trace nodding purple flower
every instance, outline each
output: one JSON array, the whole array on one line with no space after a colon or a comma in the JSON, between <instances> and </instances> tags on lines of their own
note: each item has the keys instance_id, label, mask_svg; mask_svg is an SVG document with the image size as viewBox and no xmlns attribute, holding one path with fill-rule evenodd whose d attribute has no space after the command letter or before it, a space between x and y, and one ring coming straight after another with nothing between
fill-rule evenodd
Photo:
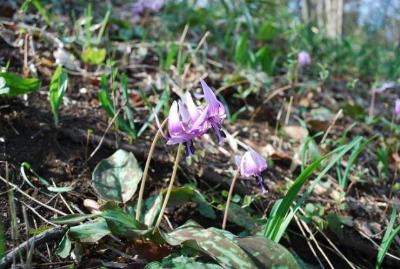
<instances>
[{"instance_id":1,"label":"nodding purple flower","mask_svg":"<svg viewBox=\"0 0 400 269\"><path fill-rule=\"evenodd\" d=\"M186 146L187 155L190 156L194 154L193 139L200 137L212 128L216 135L220 144L223 142L224 135L221 129L222 123L226 115L223 104L219 102L215 95L205 82L201 81L206 102L206 105L203 109L196 105L190 93L187 92L179 101L174 101L171 106L168 117L168 130L169 136L164 134L156 115L156 120L160 130L160 132L167 141L167 144L175 144L184 143Z\"/></svg>"},{"instance_id":2,"label":"nodding purple flower","mask_svg":"<svg viewBox=\"0 0 400 269\"><path fill-rule=\"evenodd\" d=\"M267 169L267 164L265 159L259 154L251 148L249 148L242 157L240 157L236 159L236 163L240 172L240 174L244 177L255 177L262 191L262 193L266 193L267 191L263 183L263 179L261 175L262 172Z\"/></svg>"},{"instance_id":3,"label":"nodding purple flower","mask_svg":"<svg viewBox=\"0 0 400 269\"><path fill-rule=\"evenodd\" d=\"M201 136L208 130L204 124L206 116L206 113L196 106L190 94L186 93L181 100L173 102L170 108L168 119L168 130L169 136L164 134L160 125L157 116L156 120L162 135L167 141L168 145L183 143L185 144L186 148L187 155L190 156L194 154L193 139Z\"/></svg>"},{"instance_id":4,"label":"nodding purple flower","mask_svg":"<svg viewBox=\"0 0 400 269\"><path fill-rule=\"evenodd\" d=\"M396 99L395 104L395 112L397 116L400 116L400 99L398 99L400 98Z\"/></svg>"},{"instance_id":5,"label":"nodding purple flower","mask_svg":"<svg viewBox=\"0 0 400 269\"><path fill-rule=\"evenodd\" d=\"M206 109L206 123L210 129L212 128L217 138L219 144L223 144L225 135L221 130L223 121L226 117L225 109L223 105L216 97L214 93L211 89L205 82L206 81L200 80L203 89L204 97L207 103Z\"/></svg>"},{"instance_id":6,"label":"nodding purple flower","mask_svg":"<svg viewBox=\"0 0 400 269\"><path fill-rule=\"evenodd\" d=\"M312 64L311 63L311 57L309 53L305 51L300 51L302 52L298 53L298 62L301 68L302 67Z\"/></svg>"}]
</instances>

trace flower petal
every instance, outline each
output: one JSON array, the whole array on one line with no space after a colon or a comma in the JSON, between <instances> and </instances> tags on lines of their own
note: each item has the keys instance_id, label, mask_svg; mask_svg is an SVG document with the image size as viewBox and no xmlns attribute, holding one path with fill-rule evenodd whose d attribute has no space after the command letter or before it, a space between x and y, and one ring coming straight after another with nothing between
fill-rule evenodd
<instances>
[{"instance_id":1,"label":"flower petal","mask_svg":"<svg viewBox=\"0 0 400 269\"><path fill-rule=\"evenodd\" d=\"M179 116L178 108L178 104L175 100L171 105L168 118L168 129L170 136L175 136L180 134L184 132L183 124L182 123Z\"/></svg>"},{"instance_id":2,"label":"flower petal","mask_svg":"<svg viewBox=\"0 0 400 269\"><path fill-rule=\"evenodd\" d=\"M189 92L186 92L182 99L183 103L186 105L187 109L188 112L193 123L194 122L195 122L200 115L199 109L195 104L191 95Z\"/></svg>"}]
</instances>

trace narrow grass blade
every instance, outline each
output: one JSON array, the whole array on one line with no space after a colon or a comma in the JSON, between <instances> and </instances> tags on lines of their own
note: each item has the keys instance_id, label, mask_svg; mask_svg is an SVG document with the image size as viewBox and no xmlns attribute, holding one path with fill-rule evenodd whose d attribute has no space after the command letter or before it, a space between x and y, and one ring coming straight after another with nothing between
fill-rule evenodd
<instances>
[{"instance_id":1,"label":"narrow grass blade","mask_svg":"<svg viewBox=\"0 0 400 269\"><path fill-rule=\"evenodd\" d=\"M268 220L264 230L264 236L276 242L279 242L291 220L306 198L315 186L335 164L335 163L360 142L360 139L356 139L351 143L347 145L341 146L315 161L302 172L296 179L284 198L283 198L275 212L272 213ZM321 165L322 161L331 156L335 156L334 157L319 174L317 178L313 182L297 203L291 212L289 212L291 207L300 190L307 180L313 173Z\"/></svg>"}]
</instances>

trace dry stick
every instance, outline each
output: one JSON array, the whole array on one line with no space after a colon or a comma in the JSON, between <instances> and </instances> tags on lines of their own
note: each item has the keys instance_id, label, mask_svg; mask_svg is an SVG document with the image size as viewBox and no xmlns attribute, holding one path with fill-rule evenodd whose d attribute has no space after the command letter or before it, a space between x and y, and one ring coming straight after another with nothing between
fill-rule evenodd
<instances>
[{"instance_id":1,"label":"dry stick","mask_svg":"<svg viewBox=\"0 0 400 269\"><path fill-rule=\"evenodd\" d=\"M27 194L23 191L16 185L12 183L7 181L6 179L1 176L0 175L0 180L1 180L7 184L8 185L12 187L23 195L40 205L54 212L64 216L67 215L67 214L59 210L41 202L33 197Z\"/></svg>"},{"instance_id":2,"label":"dry stick","mask_svg":"<svg viewBox=\"0 0 400 269\"><path fill-rule=\"evenodd\" d=\"M86 163L91 159L100 148L103 142L106 135L111 127L118 116L121 110L122 109L118 109L114 116L107 127L98 145L97 146L90 155L88 159L87 158Z\"/></svg>"},{"instance_id":3,"label":"dry stick","mask_svg":"<svg viewBox=\"0 0 400 269\"><path fill-rule=\"evenodd\" d=\"M341 258L345 260L352 269L356 269L352 262L346 258L346 257L336 246L322 230L317 226L319 225L315 225L315 227L320 234L322 234L322 235L325 239L337 253ZM306 215L303 209L300 208L300 212L305 216Z\"/></svg>"},{"instance_id":4,"label":"dry stick","mask_svg":"<svg viewBox=\"0 0 400 269\"><path fill-rule=\"evenodd\" d=\"M371 120L373 116L374 112L374 105L376 97L376 92L373 88L372 92L371 101L369 112L369 120Z\"/></svg>"},{"instance_id":5,"label":"dry stick","mask_svg":"<svg viewBox=\"0 0 400 269\"><path fill-rule=\"evenodd\" d=\"M165 198L161 209L156 223L154 228L153 233L156 231L163 217L163 215L169 199L173 185L176 175L179 164L179 160L180 160L183 147L183 144L179 144L173 168L173 170L169 184Z\"/></svg>"},{"instance_id":6,"label":"dry stick","mask_svg":"<svg viewBox=\"0 0 400 269\"><path fill-rule=\"evenodd\" d=\"M337 120L341 115L342 114L342 110L341 108L335 116L332 122L327 129L320 143L320 145L324 145L323 144L325 141L330 131L333 127L335 124Z\"/></svg>"},{"instance_id":7,"label":"dry stick","mask_svg":"<svg viewBox=\"0 0 400 269\"><path fill-rule=\"evenodd\" d=\"M12 262L13 258L18 254L25 250L28 246L30 246L34 244L35 248L41 244L46 243L52 241L56 241L60 239L64 234L67 228L65 227L58 226L51 229L49 229L39 234L32 237L18 246L13 250L6 254L0 261L0 268L5 268L8 264Z\"/></svg>"},{"instance_id":8,"label":"dry stick","mask_svg":"<svg viewBox=\"0 0 400 269\"><path fill-rule=\"evenodd\" d=\"M141 214L142 204L145 186L146 181L151 160L158 141L161 135L161 132L162 131L158 130L152 142L146 162L144 170L140 188L139 192L137 205L136 210L136 220L139 221ZM166 125L167 121L167 119L165 119L162 123L160 127L161 129Z\"/></svg>"},{"instance_id":9,"label":"dry stick","mask_svg":"<svg viewBox=\"0 0 400 269\"><path fill-rule=\"evenodd\" d=\"M295 220L302 234L306 240L308 245L310 249L320 266L320 267L324 269L325 267L324 268L323 264L319 258L315 250L306 234L302 226L299 221L298 217L296 216L295 215Z\"/></svg>"},{"instance_id":10,"label":"dry stick","mask_svg":"<svg viewBox=\"0 0 400 269\"><path fill-rule=\"evenodd\" d=\"M314 236L314 235L308 226L304 221L300 219L300 222L308 233L311 240L314 241L315 244L319 251L322 255L328 264L332 269L336 269L334 267L325 253L320 246L318 242Z\"/></svg>"},{"instance_id":11,"label":"dry stick","mask_svg":"<svg viewBox=\"0 0 400 269\"><path fill-rule=\"evenodd\" d=\"M239 172L239 169L237 169L232 180L229 191L225 207L224 216L223 218L222 229L225 229L226 227L229 210L229 208L233 192L235 184L236 183Z\"/></svg>"}]
</instances>

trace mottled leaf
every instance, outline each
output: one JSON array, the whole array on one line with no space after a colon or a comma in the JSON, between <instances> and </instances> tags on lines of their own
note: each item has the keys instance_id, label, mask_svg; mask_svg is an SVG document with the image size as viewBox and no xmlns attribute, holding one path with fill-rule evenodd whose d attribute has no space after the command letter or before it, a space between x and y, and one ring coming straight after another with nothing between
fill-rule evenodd
<instances>
[{"instance_id":1,"label":"mottled leaf","mask_svg":"<svg viewBox=\"0 0 400 269\"><path fill-rule=\"evenodd\" d=\"M105 236L111 234L111 233L107 225L107 223L105 219L101 218L97 218L96 220L89 222L76 226L70 228L69 232L68 232L71 239L81 242L90 243L94 243L98 241Z\"/></svg>"},{"instance_id":2,"label":"mottled leaf","mask_svg":"<svg viewBox=\"0 0 400 269\"><path fill-rule=\"evenodd\" d=\"M234 236L228 232L213 228L205 229L194 223L190 222L164 236L167 242L172 245L185 244L197 248L211 257L221 265L221 266L231 268L256 268L255 264L245 251L240 248L233 240Z\"/></svg>"},{"instance_id":3,"label":"mottled leaf","mask_svg":"<svg viewBox=\"0 0 400 269\"><path fill-rule=\"evenodd\" d=\"M126 203L133 195L137 191L137 186L142 176L142 171L135 157L132 153L119 149L110 157L99 162L93 171L92 180L96 191L102 199Z\"/></svg>"},{"instance_id":4,"label":"mottled leaf","mask_svg":"<svg viewBox=\"0 0 400 269\"><path fill-rule=\"evenodd\" d=\"M132 217L123 211L119 208L112 209L107 209L102 212L102 216L106 221L109 228L113 234L120 237L129 238L134 238L138 236L138 235L142 235L148 232L147 227L141 223L137 221Z\"/></svg>"},{"instance_id":5,"label":"mottled leaf","mask_svg":"<svg viewBox=\"0 0 400 269\"><path fill-rule=\"evenodd\" d=\"M300 268L292 254L285 248L279 244L273 241L260 236L251 236L249 237L238 237L233 240L238 243L238 244L252 259L258 268L279 268L296 269L300 269Z\"/></svg>"}]
</instances>

